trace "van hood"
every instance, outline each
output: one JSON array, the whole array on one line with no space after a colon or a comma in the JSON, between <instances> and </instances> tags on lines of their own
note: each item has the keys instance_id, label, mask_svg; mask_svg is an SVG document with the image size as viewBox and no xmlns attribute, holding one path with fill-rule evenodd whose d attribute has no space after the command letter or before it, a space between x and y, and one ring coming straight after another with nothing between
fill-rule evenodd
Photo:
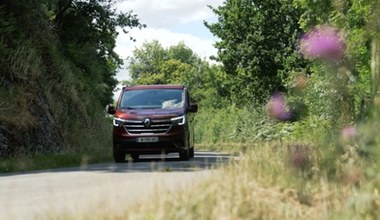
<instances>
[{"instance_id":1,"label":"van hood","mask_svg":"<svg viewBox=\"0 0 380 220\"><path fill-rule=\"evenodd\" d=\"M116 112L115 117L126 119L138 119L147 117L156 118L166 118L175 117L184 114L184 110L182 109L130 109L132 110L124 109L120 109Z\"/></svg>"}]
</instances>

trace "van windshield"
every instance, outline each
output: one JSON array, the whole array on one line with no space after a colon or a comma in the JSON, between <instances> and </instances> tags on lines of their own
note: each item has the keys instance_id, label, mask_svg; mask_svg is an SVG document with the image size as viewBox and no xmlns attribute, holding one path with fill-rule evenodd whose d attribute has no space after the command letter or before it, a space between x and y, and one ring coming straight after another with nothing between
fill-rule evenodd
<instances>
[{"instance_id":1,"label":"van windshield","mask_svg":"<svg viewBox=\"0 0 380 220\"><path fill-rule=\"evenodd\" d=\"M180 89L147 89L145 90L128 90L124 91L120 104L120 109L178 109L184 107L184 91Z\"/></svg>"}]
</instances>

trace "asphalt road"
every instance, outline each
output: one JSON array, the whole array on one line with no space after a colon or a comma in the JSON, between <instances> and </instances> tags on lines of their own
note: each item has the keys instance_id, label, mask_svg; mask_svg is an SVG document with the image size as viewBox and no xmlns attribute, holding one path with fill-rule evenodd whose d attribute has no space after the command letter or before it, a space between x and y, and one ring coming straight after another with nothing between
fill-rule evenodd
<instances>
[{"instance_id":1,"label":"asphalt road","mask_svg":"<svg viewBox=\"0 0 380 220\"><path fill-rule=\"evenodd\" d=\"M80 167L38 171L23 173L0 174L0 219L44 219L67 214L77 216L85 214L95 217L100 213L109 213L115 215L122 212L125 207L138 201L148 200L154 193L166 193L173 190L190 189L192 185L211 176L215 172L214 168L224 163L230 159L229 155L210 152L196 152L195 157L188 161L180 161L177 154L170 154L165 156L164 162L160 155L144 156L136 163L106 163L91 165L84 165Z\"/></svg>"}]
</instances>

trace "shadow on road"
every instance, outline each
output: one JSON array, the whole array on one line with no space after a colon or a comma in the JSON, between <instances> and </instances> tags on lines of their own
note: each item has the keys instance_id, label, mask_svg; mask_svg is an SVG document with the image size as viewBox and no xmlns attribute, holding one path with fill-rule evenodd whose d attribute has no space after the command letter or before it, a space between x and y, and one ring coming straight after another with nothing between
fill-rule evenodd
<instances>
[{"instance_id":1,"label":"shadow on road","mask_svg":"<svg viewBox=\"0 0 380 220\"><path fill-rule=\"evenodd\" d=\"M142 155L140 159L136 162L114 163L103 163L99 164L83 165L79 167L65 168L27 172L14 173L0 174L0 177L5 176L9 176L31 174L44 173L67 172L109 172L120 173L143 172L177 172L198 171L212 169L225 164L233 158L233 155L211 152L199 151L195 153L195 157L187 161L181 161L176 153L164 155Z\"/></svg>"}]
</instances>

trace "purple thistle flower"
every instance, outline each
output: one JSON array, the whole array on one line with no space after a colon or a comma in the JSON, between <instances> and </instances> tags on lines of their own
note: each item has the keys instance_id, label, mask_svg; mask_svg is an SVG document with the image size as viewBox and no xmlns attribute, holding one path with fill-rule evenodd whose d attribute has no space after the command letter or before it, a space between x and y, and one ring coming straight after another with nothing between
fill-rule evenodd
<instances>
[{"instance_id":1,"label":"purple thistle flower","mask_svg":"<svg viewBox=\"0 0 380 220\"><path fill-rule=\"evenodd\" d=\"M346 127L341 130L341 136L343 140L350 140L356 137L357 135L357 129L354 127Z\"/></svg>"},{"instance_id":2,"label":"purple thistle flower","mask_svg":"<svg viewBox=\"0 0 380 220\"><path fill-rule=\"evenodd\" d=\"M283 95L278 93L273 95L267 105L267 111L271 117L275 118L279 120L289 120L291 117L291 112L289 111L285 102L285 99Z\"/></svg>"},{"instance_id":3,"label":"purple thistle flower","mask_svg":"<svg viewBox=\"0 0 380 220\"><path fill-rule=\"evenodd\" d=\"M322 26L312 30L303 36L300 41L300 52L307 58L313 59L316 58L327 60L331 60L336 61L342 59L344 55L346 46L345 42L338 29L328 26Z\"/></svg>"}]
</instances>

